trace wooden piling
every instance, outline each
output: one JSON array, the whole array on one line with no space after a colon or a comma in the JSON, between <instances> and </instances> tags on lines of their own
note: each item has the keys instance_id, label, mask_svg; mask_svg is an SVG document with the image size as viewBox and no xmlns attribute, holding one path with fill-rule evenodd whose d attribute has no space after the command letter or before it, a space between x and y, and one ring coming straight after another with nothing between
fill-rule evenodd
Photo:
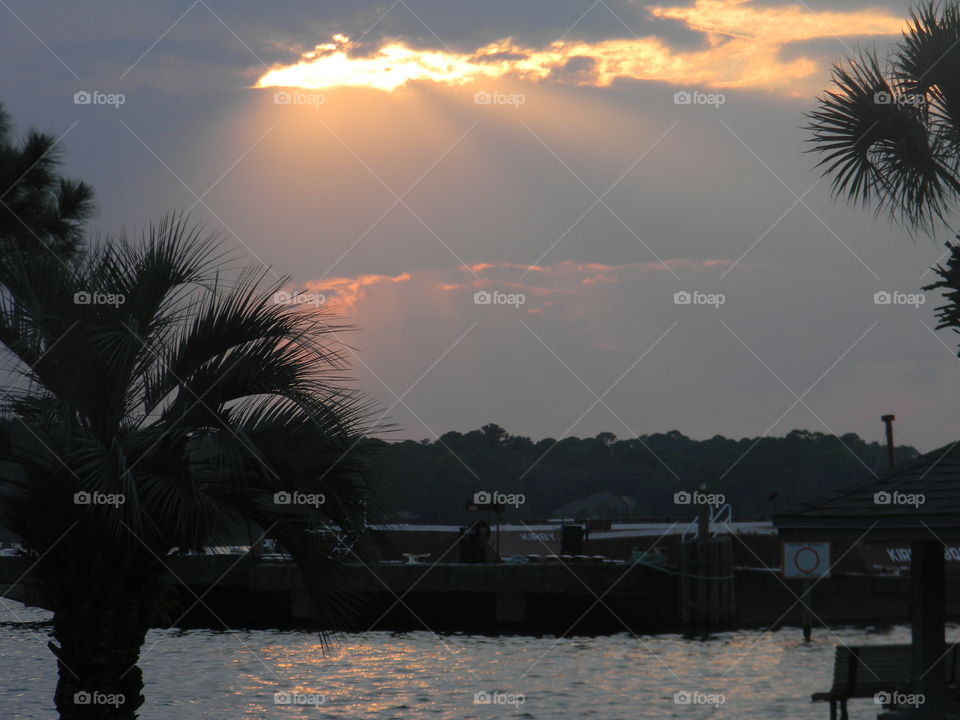
<instances>
[{"instance_id":1,"label":"wooden piling","mask_svg":"<svg viewBox=\"0 0 960 720\"><path fill-rule=\"evenodd\" d=\"M806 579L801 582L801 597L803 602L801 604L801 619L803 635L805 642L811 641L812 632L813 614L810 609L812 601L812 596L811 589L813 586L812 580Z\"/></svg>"},{"instance_id":2,"label":"wooden piling","mask_svg":"<svg viewBox=\"0 0 960 720\"><path fill-rule=\"evenodd\" d=\"M721 616L720 591L722 580L706 581L708 600L708 628L721 628ZM723 577L722 567L719 561L720 555L720 548L719 537L707 543L707 576Z\"/></svg>"},{"instance_id":3,"label":"wooden piling","mask_svg":"<svg viewBox=\"0 0 960 720\"><path fill-rule=\"evenodd\" d=\"M694 544L690 542L682 542L680 548L681 552L680 600L681 625L685 633L689 632L693 623L693 584L688 576L694 565L692 561Z\"/></svg>"},{"instance_id":4,"label":"wooden piling","mask_svg":"<svg viewBox=\"0 0 960 720\"><path fill-rule=\"evenodd\" d=\"M681 619L685 633L689 635L704 635L735 627L735 598L733 552L731 540L727 535L713 538L684 542L681 546L681 570L680 587Z\"/></svg>"}]
</instances>

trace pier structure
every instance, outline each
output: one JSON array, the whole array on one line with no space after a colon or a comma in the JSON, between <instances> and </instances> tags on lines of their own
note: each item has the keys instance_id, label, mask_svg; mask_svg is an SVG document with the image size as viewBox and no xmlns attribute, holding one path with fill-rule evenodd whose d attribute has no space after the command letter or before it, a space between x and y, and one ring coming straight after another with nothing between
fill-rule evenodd
<instances>
[{"instance_id":1,"label":"pier structure","mask_svg":"<svg viewBox=\"0 0 960 720\"><path fill-rule=\"evenodd\" d=\"M720 507L702 501L697 507L696 529L692 537L685 533L681 543L681 558L679 578L680 592L681 621L684 633L689 635L706 636L713 632L731 629L736 626L735 575L733 542L721 519L730 513L728 505ZM701 486L699 496L708 497L705 486Z\"/></svg>"}]
</instances>

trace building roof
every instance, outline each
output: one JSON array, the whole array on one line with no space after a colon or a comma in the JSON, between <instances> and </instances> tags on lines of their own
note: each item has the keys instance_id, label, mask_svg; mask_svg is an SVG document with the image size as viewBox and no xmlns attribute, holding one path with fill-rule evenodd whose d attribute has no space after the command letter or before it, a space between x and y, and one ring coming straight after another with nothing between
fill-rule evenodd
<instances>
[{"instance_id":1,"label":"building roof","mask_svg":"<svg viewBox=\"0 0 960 720\"><path fill-rule=\"evenodd\" d=\"M773 522L785 539L804 539L808 540L870 536L874 539L900 539L911 540L934 539L960 539L960 440L928 453L875 477L868 478L774 515Z\"/></svg>"}]
</instances>

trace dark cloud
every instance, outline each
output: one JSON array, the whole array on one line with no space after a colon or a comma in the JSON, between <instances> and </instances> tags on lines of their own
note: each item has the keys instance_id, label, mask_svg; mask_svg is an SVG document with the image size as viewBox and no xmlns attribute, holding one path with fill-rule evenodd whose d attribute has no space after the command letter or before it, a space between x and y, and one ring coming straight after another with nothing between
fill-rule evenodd
<instances>
[{"instance_id":1,"label":"dark cloud","mask_svg":"<svg viewBox=\"0 0 960 720\"><path fill-rule=\"evenodd\" d=\"M584 56L575 56L570 58L560 67L554 69L550 74L550 79L554 81L577 84L589 84L595 81L596 77L596 59Z\"/></svg>"},{"instance_id":2,"label":"dark cloud","mask_svg":"<svg viewBox=\"0 0 960 720\"><path fill-rule=\"evenodd\" d=\"M628 37L657 34L672 43L685 44L702 41L702 35L692 33L681 24L651 18L646 4L625 0L611 0L596 5L592 0L531 0L521 3L510 0L487 0L481 3L444 0L406 0L391 7L392 3L377 3L348 1L325 3L327 12L336 7L337 21L322 23L329 31L374 38L401 38L422 47L446 46L459 52L469 52L493 40L510 37L520 44L539 47L560 39L593 42L612 37ZM304 27L289 30L302 39Z\"/></svg>"},{"instance_id":3,"label":"dark cloud","mask_svg":"<svg viewBox=\"0 0 960 720\"><path fill-rule=\"evenodd\" d=\"M486 53L473 55L470 59L471 62L482 63L495 63L505 61L518 61L524 59L529 56L525 53L509 52L493 52L491 53Z\"/></svg>"}]
</instances>

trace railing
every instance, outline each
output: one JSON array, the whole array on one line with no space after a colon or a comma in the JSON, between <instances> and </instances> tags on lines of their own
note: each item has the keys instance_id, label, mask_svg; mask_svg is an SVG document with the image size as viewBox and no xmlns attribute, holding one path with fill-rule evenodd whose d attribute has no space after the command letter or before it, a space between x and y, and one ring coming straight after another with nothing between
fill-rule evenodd
<instances>
[{"instance_id":1,"label":"railing","mask_svg":"<svg viewBox=\"0 0 960 720\"><path fill-rule=\"evenodd\" d=\"M717 507L711 514L709 521L710 535L715 536L720 534L713 530L712 525L719 524L729 525L732 521L732 507L730 503L725 504ZM685 542L696 537L699 532L699 518L695 517L685 528L681 539Z\"/></svg>"}]
</instances>

